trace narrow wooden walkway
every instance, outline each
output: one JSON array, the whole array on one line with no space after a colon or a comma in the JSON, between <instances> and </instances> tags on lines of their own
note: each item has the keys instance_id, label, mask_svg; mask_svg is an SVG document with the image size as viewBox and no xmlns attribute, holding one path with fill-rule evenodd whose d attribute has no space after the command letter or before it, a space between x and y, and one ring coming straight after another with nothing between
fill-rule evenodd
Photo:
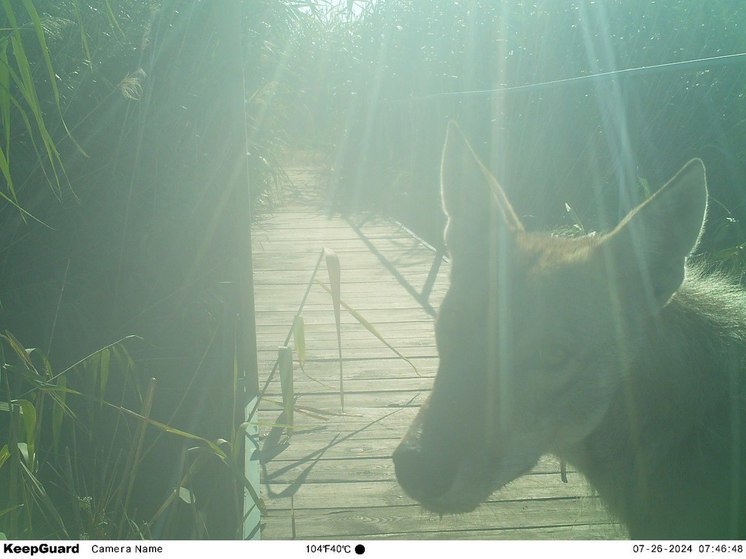
<instances>
[{"instance_id":1,"label":"narrow wooden walkway","mask_svg":"<svg viewBox=\"0 0 746 559\"><path fill-rule=\"evenodd\" d=\"M322 248L334 249L341 262L342 300L362 315L394 347L411 361L411 366L362 326L348 311L342 310L342 338L345 394L345 410L340 409L338 351L331 298L319 284L312 285L302 315L305 324L306 360L302 370L295 361L296 426L290 437L282 427L281 390L277 374L269 384L259 411L262 440L262 497L266 506L262 531L262 539L350 539L373 538L412 539L588 539L625 537L622 529L611 521L580 475L569 472L569 483L561 482L558 461L545 456L534 471L504 488L473 513L440 517L426 511L404 495L395 478L391 455L430 388L437 366L432 312L415 295L424 286L435 256L431 250L407 232L384 220L372 219L359 226L342 218L327 219L312 203L295 200L285 204L253 228L257 328L261 385L265 382L276 361L278 347L285 342ZM448 269L445 262L439 272L429 299L435 310L447 289ZM315 180L311 171L299 169L287 171L296 184ZM316 278L328 284L328 277L323 264Z\"/></svg>"}]
</instances>

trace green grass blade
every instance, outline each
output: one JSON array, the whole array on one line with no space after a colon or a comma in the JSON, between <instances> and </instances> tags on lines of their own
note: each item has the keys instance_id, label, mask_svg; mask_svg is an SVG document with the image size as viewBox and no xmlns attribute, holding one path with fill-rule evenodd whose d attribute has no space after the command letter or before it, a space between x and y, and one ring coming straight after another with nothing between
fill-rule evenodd
<instances>
[{"instance_id":1,"label":"green grass blade","mask_svg":"<svg viewBox=\"0 0 746 559\"><path fill-rule=\"evenodd\" d=\"M209 440L197 435L180 430L169 425L144 416L121 406L105 402L108 406L138 420L154 427L165 433L172 434L188 440L198 441L210 448L214 454L222 459L227 459L225 452L221 449L219 445Z\"/></svg>"},{"instance_id":2,"label":"green grass blade","mask_svg":"<svg viewBox=\"0 0 746 559\"><path fill-rule=\"evenodd\" d=\"M36 128L46 152L47 160L52 168L54 181L55 193L59 196L60 192L59 176L57 172L57 168L61 161L60 157L48 131L43 118L43 113L36 92L28 59L18 30L15 35L11 37L11 44L19 74L15 84L21 93L29 110L34 118Z\"/></svg>"},{"instance_id":3,"label":"green grass blade","mask_svg":"<svg viewBox=\"0 0 746 559\"><path fill-rule=\"evenodd\" d=\"M15 337L12 333L6 330L3 334L0 334L0 339L4 339L13 352L24 364L29 369L35 371L35 368L29 356L30 350L26 350L20 342Z\"/></svg>"},{"instance_id":4,"label":"green grass blade","mask_svg":"<svg viewBox=\"0 0 746 559\"><path fill-rule=\"evenodd\" d=\"M10 513L14 512L23 507L23 504L18 504L20 505L16 505L0 510L0 518ZM5 539L6 539L3 532L0 532L0 540ZM0 455L2 452L2 450L0 450ZM1 463L0 466L1 468Z\"/></svg>"},{"instance_id":5,"label":"green grass blade","mask_svg":"<svg viewBox=\"0 0 746 559\"><path fill-rule=\"evenodd\" d=\"M367 320L357 311L349 305L340 299L340 305L353 316L361 325L378 339L398 356L409 364L417 375L419 376L419 371L413 363L386 340L371 323ZM322 282L317 281L317 283L329 293L331 294L331 289Z\"/></svg>"},{"instance_id":6,"label":"green grass blade","mask_svg":"<svg viewBox=\"0 0 746 559\"><path fill-rule=\"evenodd\" d=\"M124 33L120 26L116 17L111 7L109 0L105 0L106 11L110 26L114 29L118 31L122 37L124 37Z\"/></svg>"},{"instance_id":7,"label":"green grass blade","mask_svg":"<svg viewBox=\"0 0 746 559\"><path fill-rule=\"evenodd\" d=\"M57 382L57 387L61 390L57 397L52 394L52 439L53 447L56 451L59 446L60 436L65 415L66 401L66 390L67 386L66 381L66 377L62 376Z\"/></svg>"},{"instance_id":8,"label":"green grass blade","mask_svg":"<svg viewBox=\"0 0 746 559\"><path fill-rule=\"evenodd\" d=\"M4 151L0 146L0 171L5 179L7 186L9 192L13 200L17 202L17 197L15 191L11 173L10 168L9 159L6 155L6 151Z\"/></svg>"},{"instance_id":9,"label":"green grass blade","mask_svg":"<svg viewBox=\"0 0 746 559\"><path fill-rule=\"evenodd\" d=\"M333 250L324 247L323 250L331 287L329 291L332 297L337 337L340 376L339 380L340 400L341 408L344 409L344 385L343 362L341 336L341 267L339 258Z\"/></svg>"},{"instance_id":10,"label":"green grass blade","mask_svg":"<svg viewBox=\"0 0 746 559\"><path fill-rule=\"evenodd\" d=\"M280 346L278 358L279 373L281 386L282 397L284 406L286 422L292 426L293 422L294 394L293 370L292 357L292 349L287 346Z\"/></svg>"},{"instance_id":11,"label":"green grass blade","mask_svg":"<svg viewBox=\"0 0 746 559\"><path fill-rule=\"evenodd\" d=\"M39 480L22 460L20 463L24 480L24 485L30 489L32 493L34 501L38 504L40 509L44 511L47 518L53 520L54 522L66 537L69 538L65 524L53 501L49 496L40 480Z\"/></svg>"},{"instance_id":12,"label":"green grass blade","mask_svg":"<svg viewBox=\"0 0 746 559\"><path fill-rule=\"evenodd\" d=\"M0 470L7 461L10 457L10 454L8 444L4 444L2 448L0 448Z\"/></svg>"},{"instance_id":13,"label":"green grass blade","mask_svg":"<svg viewBox=\"0 0 746 559\"><path fill-rule=\"evenodd\" d=\"M27 453L28 464L33 467L35 455L35 442L36 432L37 414L36 409L33 403L27 400L15 400L13 403L19 406L24 430Z\"/></svg>"},{"instance_id":14,"label":"green grass blade","mask_svg":"<svg viewBox=\"0 0 746 559\"><path fill-rule=\"evenodd\" d=\"M22 0L25 9L31 21L35 31L37 40L41 48L42 53L47 70L50 84L57 107L61 112L60 97L56 82L57 77L54 71L49 53L49 49L47 45L44 31L41 20L32 1L30 0Z\"/></svg>"},{"instance_id":15,"label":"green grass blade","mask_svg":"<svg viewBox=\"0 0 746 559\"><path fill-rule=\"evenodd\" d=\"M11 29L10 44L18 74L13 71L10 65L6 65L17 88L23 97L26 107L21 112L22 116L27 112L32 114L36 129L46 153L46 160L51 169L51 181L48 175L48 181L53 191L57 196L61 196L60 178L64 173L61 157L45 123L43 111L38 98L30 64L25 49L22 35L15 13L9 0L2 0L2 5ZM49 78L49 86L52 91L60 121L71 140L84 155L85 153L82 148L72 136L64 121L57 84L57 77L53 69L45 36L43 26L32 0L21 0L33 26Z\"/></svg>"},{"instance_id":16,"label":"green grass blade","mask_svg":"<svg viewBox=\"0 0 746 559\"><path fill-rule=\"evenodd\" d=\"M111 354L109 348L104 348L99 355L99 364L97 373L99 398L103 402L108 381L110 368L110 360Z\"/></svg>"},{"instance_id":17,"label":"green grass blade","mask_svg":"<svg viewBox=\"0 0 746 559\"><path fill-rule=\"evenodd\" d=\"M83 24L83 20L81 15L79 2L78 0L74 0L73 4L80 32L81 42L83 49L86 61L89 67L92 67L93 60L90 51L89 45L87 39L86 32Z\"/></svg>"},{"instance_id":18,"label":"green grass blade","mask_svg":"<svg viewBox=\"0 0 746 559\"><path fill-rule=\"evenodd\" d=\"M41 48L47 70L50 84L54 97L57 110L62 124L68 136L77 148L82 154L87 155L83 149L71 134L65 122L61 105L59 92L56 81L57 77L53 67L49 53L49 49L47 45L43 26L32 0L22 0L24 7L30 18L36 33L37 40ZM81 36L85 52L89 62L91 59L90 52L81 20ZM48 140L54 148L56 154L56 147L50 136ZM64 171L61 166L61 160L58 155L58 162L60 166L60 170L64 175ZM75 1L76 10L79 14L78 2Z\"/></svg>"},{"instance_id":19,"label":"green grass blade","mask_svg":"<svg viewBox=\"0 0 746 559\"><path fill-rule=\"evenodd\" d=\"M305 362L306 354L305 331L304 320L302 316L299 315L295 317L293 328L293 334L294 346L298 361L302 366Z\"/></svg>"},{"instance_id":20,"label":"green grass blade","mask_svg":"<svg viewBox=\"0 0 746 559\"><path fill-rule=\"evenodd\" d=\"M56 380L59 376L65 375L79 366L80 366L103 350L114 349L122 345L126 341L132 339L143 339L135 335L127 335L107 345L102 348L91 353L80 359L57 374L49 380L52 381ZM127 354L127 362L129 366L134 366L130 356Z\"/></svg>"},{"instance_id":21,"label":"green grass blade","mask_svg":"<svg viewBox=\"0 0 746 559\"><path fill-rule=\"evenodd\" d=\"M5 131L4 148L7 157L9 157L10 149L11 125L10 74L9 70L8 51L9 39L6 37L0 40L0 123Z\"/></svg>"}]
</instances>

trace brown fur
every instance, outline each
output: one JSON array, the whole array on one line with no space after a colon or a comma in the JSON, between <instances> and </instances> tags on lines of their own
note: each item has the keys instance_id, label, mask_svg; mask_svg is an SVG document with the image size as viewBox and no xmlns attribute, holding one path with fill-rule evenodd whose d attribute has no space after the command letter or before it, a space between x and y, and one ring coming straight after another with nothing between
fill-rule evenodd
<instances>
[{"instance_id":1,"label":"brown fur","mask_svg":"<svg viewBox=\"0 0 746 559\"><path fill-rule=\"evenodd\" d=\"M439 311L436 332L440 363L432 393L394 455L398 480L407 493L435 512L466 512L475 508L497 489L531 469L542 454L551 452L572 464L585 475L613 513L627 525L631 538L746 538L746 424L744 411L746 350L746 293L726 280L685 264L697 242L704 222L707 196L704 165L693 159L655 195L631 212L612 233L573 239L527 233L496 180L482 164L455 125L450 125L443 157L443 201L448 218L446 242L452 257L451 285Z\"/></svg>"}]
</instances>

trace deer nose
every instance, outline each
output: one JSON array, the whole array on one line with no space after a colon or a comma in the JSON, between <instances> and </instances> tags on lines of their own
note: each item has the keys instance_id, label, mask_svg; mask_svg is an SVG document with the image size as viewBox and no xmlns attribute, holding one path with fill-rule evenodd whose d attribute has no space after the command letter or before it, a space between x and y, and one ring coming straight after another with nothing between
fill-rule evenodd
<instances>
[{"instance_id":1,"label":"deer nose","mask_svg":"<svg viewBox=\"0 0 746 559\"><path fill-rule=\"evenodd\" d=\"M393 454L393 458L397 480L406 493L412 498L424 504L445 494L449 489L453 481L457 464L452 460L445 460L441 457L427 456L419 446L418 442L405 439L399 445Z\"/></svg>"}]
</instances>

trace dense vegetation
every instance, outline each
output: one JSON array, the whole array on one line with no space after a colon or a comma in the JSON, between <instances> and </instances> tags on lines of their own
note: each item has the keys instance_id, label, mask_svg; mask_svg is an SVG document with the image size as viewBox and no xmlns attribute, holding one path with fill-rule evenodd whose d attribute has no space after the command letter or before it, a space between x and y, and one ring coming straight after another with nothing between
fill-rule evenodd
<instances>
[{"instance_id":1,"label":"dense vegetation","mask_svg":"<svg viewBox=\"0 0 746 559\"><path fill-rule=\"evenodd\" d=\"M603 227L661 183L690 157L703 157L714 200L704 248L732 269L743 270L746 209L746 57L717 58L746 52L746 6L739 0L504 1L389 0L336 2L329 0L3 0L0 4L0 484L0 531L10 537L235 537L239 530L241 482L237 461L241 395L234 382L236 285L240 285L248 222L271 203L273 188L283 181L281 157L300 149L323 152L335 174L329 196L341 210L374 209L402 220L435 243L439 242L438 159L447 120L457 118L505 185L521 214L531 227Z\"/></svg>"},{"instance_id":2,"label":"dense vegetation","mask_svg":"<svg viewBox=\"0 0 746 559\"><path fill-rule=\"evenodd\" d=\"M717 58L746 51L746 4L734 1L690 2L670 0L491 2L491 0L382 2L356 23L350 41L361 62L339 59L337 72L354 76L348 81L356 99L344 144L340 199L355 209L361 200L393 213L416 227L434 243L439 241L437 160L447 119L457 118L495 172L530 227L568 226L577 218L596 229L614 222L651 190L658 187L692 156L704 158L716 203L712 207L707 247L724 247L743 241L742 218L746 217L744 147L746 140L744 93L746 57ZM565 202L574 209L573 218L565 213Z\"/></svg>"},{"instance_id":3,"label":"dense vegetation","mask_svg":"<svg viewBox=\"0 0 746 559\"><path fill-rule=\"evenodd\" d=\"M7 412L0 415L3 429L12 439L4 457L0 530L12 537L69 536L73 537L186 536L235 537L243 493L233 477L233 451L143 425L143 420L112 407L122 407L211 440L233 439L237 427L232 410L242 403L233 379L234 319L241 254L245 253L251 209L243 200L249 183L254 207L258 207L282 172L276 159L294 83L275 81L299 14L278 2L35 1L30 11L26 2L3 4L10 105L3 123L3 148L10 165L0 212L2 250L0 322L3 334L2 402L16 401L12 422ZM32 77L36 97L29 99L25 73ZM183 452L188 447L207 447L205 455ZM151 404L147 391L151 378L157 379ZM196 501L206 516L204 521L191 509ZM210 480L200 493L200 479Z\"/></svg>"}]
</instances>

